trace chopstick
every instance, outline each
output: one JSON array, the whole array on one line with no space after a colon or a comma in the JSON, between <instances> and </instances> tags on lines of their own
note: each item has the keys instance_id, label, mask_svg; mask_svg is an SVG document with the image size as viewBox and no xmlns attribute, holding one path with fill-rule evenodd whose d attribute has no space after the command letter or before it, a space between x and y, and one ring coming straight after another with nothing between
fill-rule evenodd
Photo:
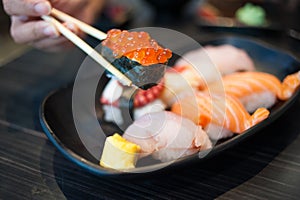
<instances>
[{"instance_id":1,"label":"chopstick","mask_svg":"<svg viewBox=\"0 0 300 200\"><path fill-rule=\"evenodd\" d=\"M133 84L131 80L117 69L109 62L105 59L96 51L79 37L63 25L57 20L53 17L44 15L43 17L42 15L42 19L53 24L58 30L58 31L73 43L82 50L89 56L92 58L99 64L118 78L121 83L128 86L133 86Z\"/></svg>"},{"instance_id":2,"label":"chopstick","mask_svg":"<svg viewBox=\"0 0 300 200\"><path fill-rule=\"evenodd\" d=\"M81 21L65 13L54 8L52 8L51 13L52 15L62 21L68 22L72 22L73 23L80 29L84 32L100 40L102 40L106 38L107 37L106 33L103 32Z\"/></svg>"}]
</instances>

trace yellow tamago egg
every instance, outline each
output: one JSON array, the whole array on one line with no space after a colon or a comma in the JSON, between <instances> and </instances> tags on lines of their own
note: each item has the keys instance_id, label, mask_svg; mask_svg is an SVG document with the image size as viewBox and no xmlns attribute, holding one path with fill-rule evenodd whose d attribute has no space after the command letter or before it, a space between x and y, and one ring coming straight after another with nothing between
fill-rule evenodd
<instances>
[{"instance_id":1,"label":"yellow tamago egg","mask_svg":"<svg viewBox=\"0 0 300 200\"><path fill-rule=\"evenodd\" d=\"M117 133L116 133L112 136L107 137L105 143L104 147L100 161L100 165L107 168L118 169L118 170L135 168L136 162L137 162L138 154L139 153L141 149L139 145L133 143L128 141Z\"/></svg>"}]
</instances>

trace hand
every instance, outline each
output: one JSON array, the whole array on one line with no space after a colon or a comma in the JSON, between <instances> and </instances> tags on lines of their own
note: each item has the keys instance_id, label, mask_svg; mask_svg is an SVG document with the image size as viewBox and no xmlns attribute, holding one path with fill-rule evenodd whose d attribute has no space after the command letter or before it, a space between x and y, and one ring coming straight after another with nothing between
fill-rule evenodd
<instances>
[{"instance_id":1,"label":"hand","mask_svg":"<svg viewBox=\"0 0 300 200\"><path fill-rule=\"evenodd\" d=\"M47 51L61 51L74 45L61 35L51 23L41 20L40 16L49 14L52 7L54 7L75 17L89 24L93 22L101 10L104 2L103 0L29 0L3 0L4 9L11 17L11 35L16 43L24 44L28 44L34 47ZM83 37L83 35L74 24L69 23L65 25L77 35Z\"/></svg>"}]
</instances>

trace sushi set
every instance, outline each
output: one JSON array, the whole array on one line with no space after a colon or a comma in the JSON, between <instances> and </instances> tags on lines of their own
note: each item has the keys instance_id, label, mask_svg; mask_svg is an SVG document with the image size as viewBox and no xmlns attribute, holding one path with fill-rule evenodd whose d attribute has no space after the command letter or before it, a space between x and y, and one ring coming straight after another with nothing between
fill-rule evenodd
<instances>
[{"instance_id":1,"label":"sushi set","mask_svg":"<svg viewBox=\"0 0 300 200\"><path fill-rule=\"evenodd\" d=\"M300 63L291 55L260 42L242 38L229 37L201 43L206 49L207 53L216 64L223 63L219 57L220 53L231 52L227 63L218 67L222 74L223 90L223 96L219 86L214 83L213 76L204 81L193 72L183 60L177 60L175 65L166 70L163 79L154 86L147 90L137 89L131 98L122 103L123 94L127 86L123 86L115 79L102 76L97 87L97 91L94 108L100 126L107 137L94 136L102 141L94 142L93 146L96 156L87 148L78 133L72 112L72 99L73 85L55 91L47 96L41 105L40 114L40 121L47 136L63 155L73 162L90 172L99 175L110 175L140 173L152 171L166 167L173 167L194 160L201 161L203 156L207 159L258 132L278 118L299 96L298 88L300 77ZM193 98L178 78L178 74L183 78L194 93ZM190 60L195 59L199 50L195 49L184 56ZM127 115L122 115L122 108L125 104ZM91 123L86 119L82 124L88 127ZM115 147L119 145L123 146L121 151ZM123 159L124 163L115 163ZM236 60L241 63L230 63ZM172 88L172 92L165 89ZM118 168L112 166L123 166ZM121 118L117 115L121 114Z\"/></svg>"}]
</instances>

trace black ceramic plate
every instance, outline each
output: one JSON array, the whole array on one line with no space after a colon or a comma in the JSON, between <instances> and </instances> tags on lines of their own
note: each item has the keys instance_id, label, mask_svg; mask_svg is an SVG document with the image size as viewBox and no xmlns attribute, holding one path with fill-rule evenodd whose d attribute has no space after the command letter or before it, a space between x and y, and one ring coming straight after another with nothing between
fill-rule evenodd
<instances>
[{"instance_id":1,"label":"black ceramic plate","mask_svg":"<svg viewBox=\"0 0 300 200\"><path fill-rule=\"evenodd\" d=\"M62 88L48 95L42 103L40 111L40 122L48 138L63 155L76 164L90 172L99 175L118 175L129 174L123 172L112 170L108 170L98 165L99 161L92 156L86 149L82 143L78 135L74 124L72 112L72 86L68 87ZM229 37L211 41L204 44L215 45L230 44L247 51L247 52L254 61L259 71L271 73L282 79L287 75L300 70L300 63L293 57L287 53L273 48L273 47L261 43L246 39ZM218 142L205 158L199 161L203 161L232 146L238 143L261 130L262 128L271 123L284 112L298 97L300 92L298 91L287 101L283 102L279 102L270 109L271 113L269 118L241 134L224 141ZM187 163L193 160L198 160L199 156L195 154L175 161L167 167L174 167L184 163ZM165 163L157 163L148 166L138 167L131 172L151 171L165 166ZM109 123L105 123L101 126L105 133L106 132L111 133L115 131L115 126ZM100 122L101 121L104 113L97 105L95 109ZM98 87L100 92L105 84L105 80L102 80L100 86ZM102 150L99 146L99 154Z\"/></svg>"}]
</instances>

